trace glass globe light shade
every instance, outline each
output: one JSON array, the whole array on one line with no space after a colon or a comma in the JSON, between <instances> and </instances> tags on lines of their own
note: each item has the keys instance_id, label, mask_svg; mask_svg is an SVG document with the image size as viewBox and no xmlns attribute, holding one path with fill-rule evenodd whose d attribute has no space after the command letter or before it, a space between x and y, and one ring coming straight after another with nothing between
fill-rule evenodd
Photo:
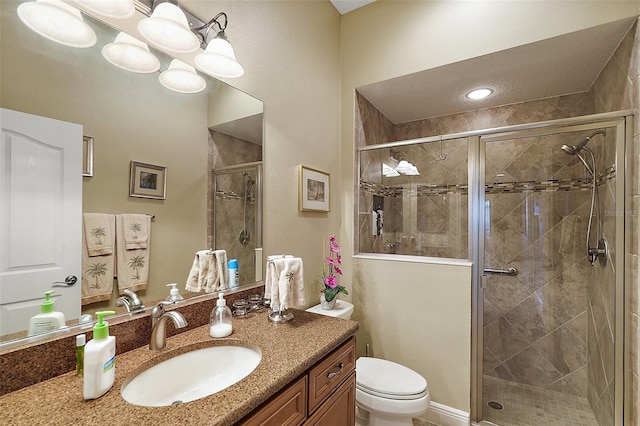
<instances>
[{"instance_id":1,"label":"glass globe light shade","mask_svg":"<svg viewBox=\"0 0 640 426\"><path fill-rule=\"evenodd\" d=\"M167 70L161 73L159 77L160 83L167 88L173 91L181 93L197 93L205 89L206 83L204 79L198 75L193 67L177 59L171 60L171 62Z\"/></svg>"},{"instance_id":2,"label":"glass globe light shade","mask_svg":"<svg viewBox=\"0 0 640 426\"><path fill-rule=\"evenodd\" d=\"M198 39L194 33L190 30L186 16L178 6L170 3L162 3L156 6L151 16L143 19L139 21L137 26L140 33L149 43L161 49L176 53L189 53L194 52L199 49L200 44Z\"/></svg>"},{"instance_id":3,"label":"glass globe light shade","mask_svg":"<svg viewBox=\"0 0 640 426\"><path fill-rule=\"evenodd\" d=\"M74 0L79 4L91 12L106 17L116 19L126 19L132 17L135 12L135 7L132 0Z\"/></svg>"},{"instance_id":4,"label":"glass globe light shade","mask_svg":"<svg viewBox=\"0 0 640 426\"><path fill-rule=\"evenodd\" d=\"M96 43L97 39L95 32L85 23L79 10L60 0L37 0L34 2L28 2L20 4L17 9L18 16L28 27L40 35L48 39L67 46L82 48L92 47Z\"/></svg>"},{"instance_id":5,"label":"glass globe light shade","mask_svg":"<svg viewBox=\"0 0 640 426\"><path fill-rule=\"evenodd\" d=\"M120 32L113 43L105 45L102 50L102 54L107 61L120 68L131 72L142 73L152 73L156 71L160 68L160 63L157 57L151 53L148 46L141 41L123 32Z\"/></svg>"},{"instance_id":6,"label":"glass globe light shade","mask_svg":"<svg viewBox=\"0 0 640 426\"><path fill-rule=\"evenodd\" d=\"M204 52L196 56L195 61L196 66L202 71L215 77L232 78L241 77L244 73L244 68L237 62L233 48L224 35L218 36L209 42Z\"/></svg>"}]
</instances>

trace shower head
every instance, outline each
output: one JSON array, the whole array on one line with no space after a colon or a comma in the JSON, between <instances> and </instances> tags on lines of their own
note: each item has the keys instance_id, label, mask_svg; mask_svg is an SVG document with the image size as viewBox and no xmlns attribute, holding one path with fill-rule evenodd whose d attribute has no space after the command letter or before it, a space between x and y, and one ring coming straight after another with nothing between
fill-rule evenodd
<instances>
[{"instance_id":1,"label":"shower head","mask_svg":"<svg viewBox=\"0 0 640 426\"><path fill-rule=\"evenodd\" d=\"M598 130L590 136L585 138L575 145L569 146L571 145L564 144L560 147L564 152L570 155L578 155L580 151L584 149L589 141L595 136L599 134L606 135L606 130Z\"/></svg>"}]
</instances>

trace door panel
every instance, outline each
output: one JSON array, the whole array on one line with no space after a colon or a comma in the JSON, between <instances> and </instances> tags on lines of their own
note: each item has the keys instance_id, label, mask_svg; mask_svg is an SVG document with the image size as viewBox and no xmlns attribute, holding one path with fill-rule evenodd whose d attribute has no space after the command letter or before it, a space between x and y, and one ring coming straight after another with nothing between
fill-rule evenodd
<instances>
[{"instance_id":1,"label":"door panel","mask_svg":"<svg viewBox=\"0 0 640 426\"><path fill-rule=\"evenodd\" d=\"M2 109L0 113L1 138L0 157L1 170L0 175L0 335L27 329L29 318L39 312L44 292L51 289L52 283L63 281L70 274L80 278L81 269L82 159L82 126L23 113ZM55 289L55 310L64 313L67 319L76 318L80 315L80 285Z\"/></svg>"}]
</instances>

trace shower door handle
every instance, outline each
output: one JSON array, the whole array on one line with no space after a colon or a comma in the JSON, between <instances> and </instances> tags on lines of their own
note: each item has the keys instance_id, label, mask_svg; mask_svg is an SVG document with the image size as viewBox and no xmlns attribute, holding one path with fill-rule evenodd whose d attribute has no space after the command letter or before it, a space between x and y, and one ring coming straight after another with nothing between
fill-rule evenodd
<instances>
[{"instance_id":1,"label":"shower door handle","mask_svg":"<svg viewBox=\"0 0 640 426\"><path fill-rule=\"evenodd\" d=\"M484 269L484 274L487 275L499 275L516 276L518 272L516 268L512 267L508 269L489 269L491 268Z\"/></svg>"}]
</instances>

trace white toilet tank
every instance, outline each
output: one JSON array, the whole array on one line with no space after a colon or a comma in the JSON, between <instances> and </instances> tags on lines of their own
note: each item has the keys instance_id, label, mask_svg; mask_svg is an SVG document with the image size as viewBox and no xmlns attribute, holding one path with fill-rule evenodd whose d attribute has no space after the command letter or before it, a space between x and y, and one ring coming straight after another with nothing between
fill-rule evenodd
<instances>
[{"instance_id":1,"label":"white toilet tank","mask_svg":"<svg viewBox=\"0 0 640 426\"><path fill-rule=\"evenodd\" d=\"M326 310L322 309L320 304L310 307L306 311L328 316L345 319L349 320L350 319L354 309L354 305L348 302L337 299L335 307L333 310Z\"/></svg>"}]
</instances>

